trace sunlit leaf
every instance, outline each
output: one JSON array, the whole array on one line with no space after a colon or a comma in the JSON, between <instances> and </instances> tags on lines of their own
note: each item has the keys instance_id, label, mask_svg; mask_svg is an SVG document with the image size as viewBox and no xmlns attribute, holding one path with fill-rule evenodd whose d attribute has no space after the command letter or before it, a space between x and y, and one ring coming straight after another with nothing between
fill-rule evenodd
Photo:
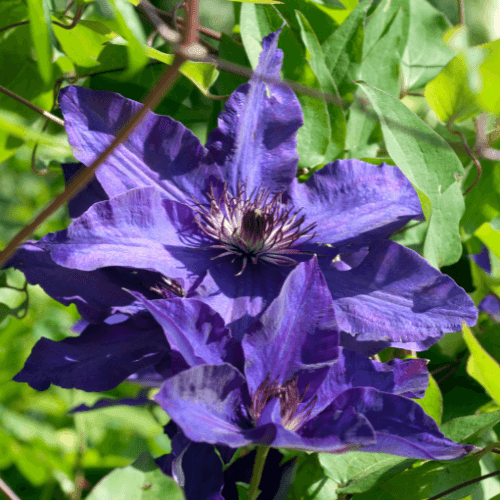
<instances>
[{"instance_id":1,"label":"sunlit leaf","mask_svg":"<svg viewBox=\"0 0 500 500\"><path fill-rule=\"evenodd\" d=\"M363 42L363 24L366 11L369 6L368 2L362 2L356 7L338 29L333 32L323 43L321 47L325 58L325 63L342 96L344 87L349 88L353 86L352 79L358 78L358 67L362 60Z\"/></svg>"},{"instance_id":2,"label":"sunlit leaf","mask_svg":"<svg viewBox=\"0 0 500 500\"><path fill-rule=\"evenodd\" d=\"M40 143L58 150L59 153L71 155L71 149L67 141L62 140L46 133L36 131L29 127L24 120L16 114L6 111L0 110L0 129L7 133L24 141L32 141Z\"/></svg>"},{"instance_id":3,"label":"sunlit leaf","mask_svg":"<svg viewBox=\"0 0 500 500\"><path fill-rule=\"evenodd\" d=\"M136 74L146 65L148 61L146 53L146 41L143 29L137 14L130 3L128 3L124 0L98 0L97 4L100 9L101 17L106 26L116 33L120 34L128 43L128 66L126 72L120 76L123 79L127 79Z\"/></svg>"},{"instance_id":4,"label":"sunlit leaf","mask_svg":"<svg viewBox=\"0 0 500 500\"><path fill-rule=\"evenodd\" d=\"M442 68L455 56L454 51L443 42L444 33L452 26L448 19L426 0L410 0L410 21L408 41L402 61L402 67L404 79L404 90L422 87L438 74Z\"/></svg>"},{"instance_id":5,"label":"sunlit leaf","mask_svg":"<svg viewBox=\"0 0 500 500\"><path fill-rule=\"evenodd\" d=\"M464 339L470 352L470 356L467 363L467 370L468 374L483 386L483 387L494 400L498 404L500 404L500 386L498 382L500 379L500 365L486 352L475 338L470 329L464 324L463 331Z\"/></svg>"},{"instance_id":6,"label":"sunlit leaf","mask_svg":"<svg viewBox=\"0 0 500 500\"><path fill-rule=\"evenodd\" d=\"M297 16L301 30L302 41L306 48L308 61L312 70L319 81L322 91L340 99L335 83L326 65L320 44L311 26L303 14L297 11ZM346 129L346 123L344 113L339 103L328 104L328 112L330 117L331 133L331 141L327 152L323 161L326 163L335 159L343 153L345 141Z\"/></svg>"},{"instance_id":7,"label":"sunlit leaf","mask_svg":"<svg viewBox=\"0 0 500 500\"><path fill-rule=\"evenodd\" d=\"M441 424L442 412L443 408L443 404L441 392L435 380L431 374L429 374L429 385L426 391L424 398L420 399L413 400L420 405L428 415L429 415L435 420L438 425Z\"/></svg>"},{"instance_id":8,"label":"sunlit leaf","mask_svg":"<svg viewBox=\"0 0 500 500\"><path fill-rule=\"evenodd\" d=\"M483 109L494 114L500 115L500 40L496 40L482 46L488 53L480 67L479 72L482 79L481 86L478 96L478 100Z\"/></svg>"},{"instance_id":9,"label":"sunlit leaf","mask_svg":"<svg viewBox=\"0 0 500 500\"><path fill-rule=\"evenodd\" d=\"M319 460L327 475L340 486L338 492L347 493L360 493L368 490L377 484L389 479L408 468L416 460L380 453L367 453L354 451L347 453L338 455L334 454L320 453Z\"/></svg>"},{"instance_id":10,"label":"sunlit leaf","mask_svg":"<svg viewBox=\"0 0 500 500\"><path fill-rule=\"evenodd\" d=\"M209 64L187 61L181 67L179 71L196 85L196 87L206 95L207 95L209 89L217 79L219 73L215 66ZM173 63L174 56L170 54L166 54L154 48L148 47L146 50L148 56L169 65Z\"/></svg>"},{"instance_id":11,"label":"sunlit leaf","mask_svg":"<svg viewBox=\"0 0 500 500\"><path fill-rule=\"evenodd\" d=\"M408 36L410 14L408 0L400 0L392 1L386 0L379 5L366 27L363 48L363 59L361 63L358 79L363 81L395 97L399 96L399 67ZM350 108L351 110L347 124L346 149L351 151L351 157L356 157L363 152L376 125L376 120L360 107L358 102ZM384 30L380 32L380 38L376 39L379 34L379 22L387 22ZM359 90L356 95L358 99L364 99ZM392 12L392 17L387 14ZM375 28L371 27L375 24Z\"/></svg>"},{"instance_id":12,"label":"sunlit leaf","mask_svg":"<svg viewBox=\"0 0 500 500\"><path fill-rule=\"evenodd\" d=\"M98 57L105 46L104 44L117 35L113 33L103 25L94 21L87 21L83 20L70 31L54 25L54 32L61 46L65 52L76 65L87 68L99 66Z\"/></svg>"},{"instance_id":13,"label":"sunlit leaf","mask_svg":"<svg viewBox=\"0 0 500 500\"><path fill-rule=\"evenodd\" d=\"M452 264L459 259L462 252L458 226L464 210L464 202L460 188L455 177L463 173L463 167L453 150L441 137L397 99L382 91L363 83L359 84L368 97L376 112L380 121L387 149L391 157L415 186L428 197L433 207L424 244L424 257L435 267Z\"/></svg>"},{"instance_id":14,"label":"sunlit leaf","mask_svg":"<svg viewBox=\"0 0 500 500\"><path fill-rule=\"evenodd\" d=\"M430 461L418 467L410 469L379 485L381 489L395 499L414 500L424 500L479 476L481 472L478 459L470 456L459 460L438 462ZM459 500L473 493L477 487L477 484L473 484L441 498L448 500Z\"/></svg>"},{"instance_id":15,"label":"sunlit leaf","mask_svg":"<svg viewBox=\"0 0 500 500\"><path fill-rule=\"evenodd\" d=\"M30 24L29 25L33 43L37 57L38 66L40 70L40 75L46 84L52 83L52 49L50 39L50 31L51 27L49 6L47 0L27 0Z\"/></svg>"},{"instance_id":16,"label":"sunlit leaf","mask_svg":"<svg viewBox=\"0 0 500 500\"><path fill-rule=\"evenodd\" d=\"M103 478L95 487L86 498L89 500L102 500L106 499L121 500L161 500L165 499L174 500L183 500L184 496L180 489L172 478L165 475L157 468L155 463L149 454L142 454L132 465L119 469L115 470Z\"/></svg>"},{"instance_id":17,"label":"sunlit leaf","mask_svg":"<svg viewBox=\"0 0 500 500\"><path fill-rule=\"evenodd\" d=\"M456 121L462 121L477 115L481 112L475 95L470 89L467 78L468 72L468 67L467 60L464 54L459 54L453 59L447 65L432 81L428 83L425 89L425 96L429 104L441 121L446 122L451 120Z\"/></svg>"}]
</instances>

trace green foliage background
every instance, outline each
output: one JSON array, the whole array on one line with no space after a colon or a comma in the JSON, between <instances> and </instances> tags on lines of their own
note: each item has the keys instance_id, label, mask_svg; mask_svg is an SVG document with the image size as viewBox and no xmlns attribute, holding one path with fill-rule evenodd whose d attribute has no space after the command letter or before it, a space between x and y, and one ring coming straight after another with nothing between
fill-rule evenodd
<instances>
[{"instance_id":1,"label":"green foliage background","mask_svg":"<svg viewBox=\"0 0 500 500\"><path fill-rule=\"evenodd\" d=\"M467 26L460 27L456 0L377 0L370 3L353 0L285 0L284 4L262 5L215 0L201 0L201 24L223 32L220 41L209 40L220 58L255 68L263 36L285 24L279 43L285 54L283 77L343 99L345 108L299 93L306 123L299 133L300 172L303 178L336 158L360 158L374 163L393 162L405 172L419 193L427 220L395 236L396 240L420 252L430 263L451 275L478 303L489 293L500 295L500 162L480 159L484 174L465 199L461 192L472 184L477 172L460 136L472 147L475 140L474 117L486 112L490 146L498 147L500 103L500 45L498 27L491 22L499 1L465 0ZM161 428L169 419L158 407L117 407L72 415L68 410L82 403L90 404L103 396L53 387L40 393L10 380L21 368L35 342L43 336L60 341L79 317L74 306L66 308L47 297L39 287L30 287L27 304L22 273L10 270L0 275L0 475L22 499L124 499L183 498L175 483L155 469L150 457L170 452L170 443ZM0 4L0 84L38 106L56 113L55 89L70 82L96 89L109 89L140 102L172 56L159 36L149 48L145 42L152 28L131 4L123 0L76 1L76 7L86 7L81 21L70 31L57 26L54 21L67 24L62 14L67 6L62 0L3 0ZM390 456L354 452L343 455L284 453L284 460L296 457L295 478L287 499L421 500L500 467L498 455L487 453L450 463L416 461ZM500 440L500 326L483 314L473 331L450 334L419 357L428 358L435 376L422 404L450 438L484 447ZM43 116L0 92L0 243L1 247L64 187L60 163L73 160L64 130L50 122L45 130ZM224 102L213 98L231 93L244 79L204 64L186 63L179 79L155 112L172 116L189 127L203 142L215 123ZM481 500L500 498L500 481L494 477L442 498ZM35 238L67 226L69 219L63 207L36 230ZM488 247L492 261L491 276L477 267L467 256L480 251L482 243ZM124 384L104 395L111 398L134 397L139 389L131 384ZM157 1L155 5L169 12L176 2ZM48 169L46 176L35 175L31 163L36 142L34 170ZM381 354L383 361L398 354L391 350ZM5 30L1 28L30 19L28 23Z\"/></svg>"}]
</instances>

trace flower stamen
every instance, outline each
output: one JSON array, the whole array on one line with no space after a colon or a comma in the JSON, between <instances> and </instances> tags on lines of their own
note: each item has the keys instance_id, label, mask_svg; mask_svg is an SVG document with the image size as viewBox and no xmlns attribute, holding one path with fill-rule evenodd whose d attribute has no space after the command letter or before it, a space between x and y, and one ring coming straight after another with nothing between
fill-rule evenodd
<instances>
[{"instance_id":1,"label":"flower stamen","mask_svg":"<svg viewBox=\"0 0 500 500\"><path fill-rule=\"evenodd\" d=\"M317 399L316 395L298 412L299 406L302 402L309 387L308 384L301 395L298 389L298 377L296 376L280 385L275 381L271 383L269 374L264 381L260 384L252 398L252 402L249 411L251 417L256 425L268 402L277 397L280 403L280 413L283 426L290 430L295 430L301 426L301 424L309 419Z\"/></svg>"},{"instance_id":2,"label":"flower stamen","mask_svg":"<svg viewBox=\"0 0 500 500\"><path fill-rule=\"evenodd\" d=\"M304 254L308 252L291 247L298 242L303 243L315 237L316 233L309 234L317 225L313 224L303 227L306 215L300 215L300 210L296 210L287 203L283 203L282 193L272 195L268 189L260 188L248 194L245 186L240 183L236 197L230 194L226 184L220 197L215 196L213 185L208 195L210 202L210 209L198 203L195 209L198 215L195 219L202 231L215 242L209 248L223 250L214 259L233 255L233 262L237 259L241 260L243 266L237 275L241 275L249 262L256 264L261 261L276 265L288 266L298 264L290 255Z\"/></svg>"}]
</instances>

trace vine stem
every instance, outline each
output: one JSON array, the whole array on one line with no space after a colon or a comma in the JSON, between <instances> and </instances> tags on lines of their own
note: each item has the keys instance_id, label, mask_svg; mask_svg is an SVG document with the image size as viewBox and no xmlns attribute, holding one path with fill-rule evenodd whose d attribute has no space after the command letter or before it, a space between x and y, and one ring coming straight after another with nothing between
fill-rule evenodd
<instances>
[{"instance_id":1,"label":"vine stem","mask_svg":"<svg viewBox=\"0 0 500 500\"><path fill-rule=\"evenodd\" d=\"M0 478L0 491L2 491L6 496L9 500L21 500L9 486Z\"/></svg>"},{"instance_id":2,"label":"vine stem","mask_svg":"<svg viewBox=\"0 0 500 500\"><path fill-rule=\"evenodd\" d=\"M266 446L259 446L257 449L257 453L255 459L253 472L248 493L248 500L256 500L259 494L259 488L266 459L270 448Z\"/></svg>"},{"instance_id":3,"label":"vine stem","mask_svg":"<svg viewBox=\"0 0 500 500\"><path fill-rule=\"evenodd\" d=\"M481 476L460 484L459 485L442 492L434 496L429 498L428 500L438 500L451 493L470 485L500 474L500 469L491 473Z\"/></svg>"},{"instance_id":4,"label":"vine stem","mask_svg":"<svg viewBox=\"0 0 500 500\"><path fill-rule=\"evenodd\" d=\"M60 118L54 115L48 111L44 110L33 104L29 101L18 95L14 93L8 89L0 85L0 92L1 92L28 107L46 118L59 125L64 127L64 121Z\"/></svg>"}]
</instances>

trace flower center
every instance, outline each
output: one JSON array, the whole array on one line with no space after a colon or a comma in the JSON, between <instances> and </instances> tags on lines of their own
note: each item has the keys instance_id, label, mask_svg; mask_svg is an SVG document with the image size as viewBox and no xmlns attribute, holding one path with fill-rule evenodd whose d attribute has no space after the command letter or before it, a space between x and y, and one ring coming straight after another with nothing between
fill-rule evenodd
<instances>
[{"instance_id":1,"label":"flower center","mask_svg":"<svg viewBox=\"0 0 500 500\"><path fill-rule=\"evenodd\" d=\"M199 227L215 242L209 248L220 249L221 253L216 257L233 256L233 260L242 259L242 267L238 275L242 274L248 262L255 264L260 260L277 265L294 265L298 263L288 255L307 253L291 247L300 239L302 244L316 235L308 233L314 229L315 223L302 228L306 216L299 216L300 210L295 210L288 203L283 203L281 193L272 196L268 189L258 189L248 195L245 185L239 185L237 196L230 194L225 184L222 194L217 198L212 188L208 196L211 204L209 209L199 204L195 210L199 216L195 219Z\"/></svg>"},{"instance_id":2,"label":"flower center","mask_svg":"<svg viewBox=\"0 0 500 500\"><path fill-rule=\"evenodd\" d=\"M297 384L298 377L293 378L280 385L275 382L270 383L269 376L260 384L255 393L252 397L252 401L249 412L256 425L268 402L277 397L280 403L280 412L283 426L290 430L295 430L301 426L303 422L308 420L315 405L317 398L315 395L298 413L298 407L303 400L309 386L305 388L301 395L298 389Z\"/></svg>"}]
</instances>

